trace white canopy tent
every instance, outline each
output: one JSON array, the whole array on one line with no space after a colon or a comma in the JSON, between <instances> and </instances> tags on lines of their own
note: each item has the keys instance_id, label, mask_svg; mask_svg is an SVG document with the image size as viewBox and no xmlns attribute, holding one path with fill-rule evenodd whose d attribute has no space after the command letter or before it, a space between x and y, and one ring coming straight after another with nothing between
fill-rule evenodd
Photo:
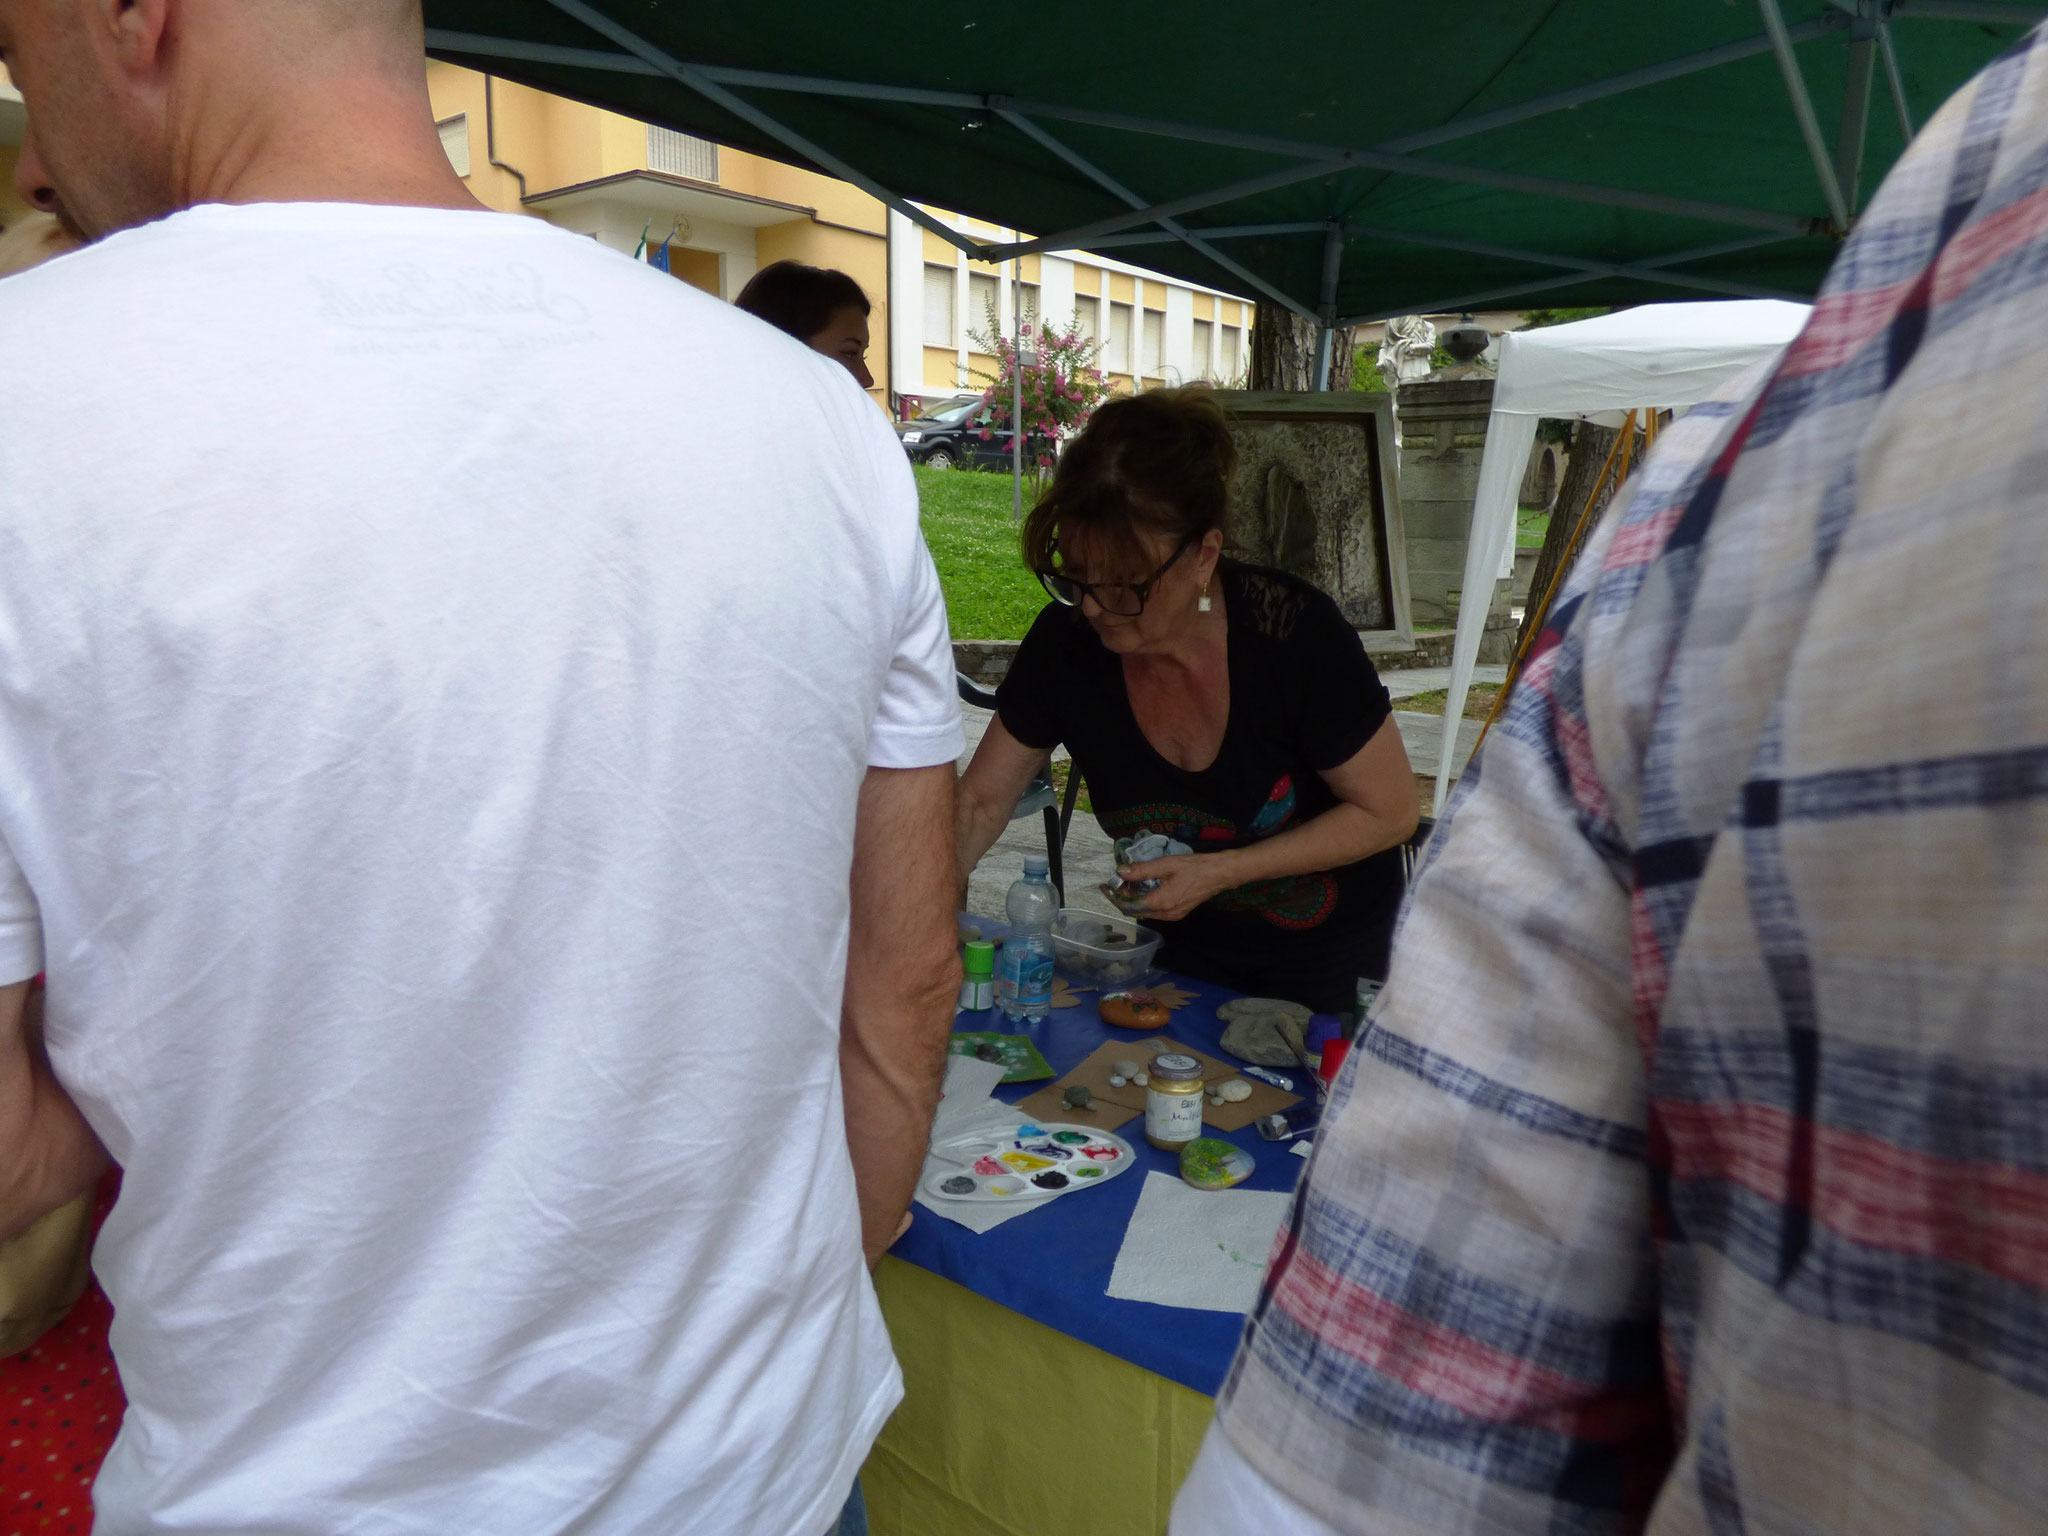
<instances>
[{"instance_id":1,"label":"white canopy tent","mask_svg":"<svg viewBox=\"0 0 2048 1536\"><path fill-rule=\"evenodd\" d=\"M1476 495L1462 587L1471 599L1460 604L1433 807L1440 812L1454 767L1455 723L1461 719L1495 579L1512 573L1517 497L1540 418L1599 418L1643 408L1677 409L1701 402L1746 368L1775 357L1804 325L1810 306L1774 299L1645 305L1598 318L1501 337L1495 390Z\"/></svg>"}]
</instances>

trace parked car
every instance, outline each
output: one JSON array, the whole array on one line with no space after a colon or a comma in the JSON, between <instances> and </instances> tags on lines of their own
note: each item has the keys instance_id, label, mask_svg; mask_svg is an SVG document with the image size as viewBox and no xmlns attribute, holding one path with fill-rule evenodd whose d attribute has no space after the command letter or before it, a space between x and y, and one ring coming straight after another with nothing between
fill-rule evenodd
<instances>
[{"instance_id":1,"label":"parked car","mask_svg":"<svg viewBox=\"0 0 2048 1536\"><path fill-rule=\"evenodd\" d=\"M911 420L894 424L900 440L913 463L936 469L973 468L1008 471L1011 466L1011 434L1006 428L992 431L986 440L975 420L984 405L980 395L963 395L938 403ZM1034 435L1027 437L1027 451L1038 451L1046 440Z\"/></svg>"}]
</instances>

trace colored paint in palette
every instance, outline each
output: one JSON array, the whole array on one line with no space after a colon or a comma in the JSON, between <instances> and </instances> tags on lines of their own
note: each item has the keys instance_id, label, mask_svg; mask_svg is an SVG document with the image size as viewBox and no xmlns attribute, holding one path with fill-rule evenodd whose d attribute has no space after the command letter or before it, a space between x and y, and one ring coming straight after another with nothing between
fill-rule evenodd
<instances>
[{"instance_id":1,"label":"colored paint in palette","mask_svg":"<svg viewBox=\"0 0 2048 1536\"><path fill-rule=\"evenodd\" d=\"M1134 1160L1131 1144L1110 1133L1080 1124L1023 1121L1000 1134L981 1133L931 1148L935 1159L952 1167L927 1174L922 1192L937 1199L973 1202L1036 1202L1095 1186L1123 1172Z\"/></svg>"}]
</instances>

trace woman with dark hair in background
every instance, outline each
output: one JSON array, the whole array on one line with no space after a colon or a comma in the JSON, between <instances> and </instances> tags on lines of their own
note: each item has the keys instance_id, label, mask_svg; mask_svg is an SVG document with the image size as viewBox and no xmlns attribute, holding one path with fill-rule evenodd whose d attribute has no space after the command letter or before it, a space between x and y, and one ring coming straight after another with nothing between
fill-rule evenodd
<instances>
[{"instance_id":1,"label":"woman with dark hair in background","mask_svg":"<svg viewBox=\"0 0 2048 1536\"><path fill-rule=\"evenodd\" d=\"M866 390L875 384L865 361L870 341L871 303L857 281L842 271L819 268L784 259L760 270L743 288L734 304L841 363Z\"/></svg>"},{"instance_id":2,"label":"woman with dark hair in background","mask_svg":"<svg viewBox=\"0 0 2048 1536\"><path fill-rule=\"evenodd\" d=\"M1159 963L1190 976L1334 1013L1352 1005L1359 976L1382 978L1403 882L1399 849L1418 823L1416 786L1387 698L1358 636L1329 597L1295 576L1223 559L1226 487L1236 459L1226 414L1209 389L1154 390L1103 405L1067 451L1024 527L1024 556L1055 600L1035 620L998 692L997 710L961 782L957 808L962 879L992 844L1047 750L1064 742L1087 781L1096 817L1113 838L1160 832L1195 851L1122 868L1124 879L1160 881L1134 911L1166 935Z\"/></svg>"}]
</instances>

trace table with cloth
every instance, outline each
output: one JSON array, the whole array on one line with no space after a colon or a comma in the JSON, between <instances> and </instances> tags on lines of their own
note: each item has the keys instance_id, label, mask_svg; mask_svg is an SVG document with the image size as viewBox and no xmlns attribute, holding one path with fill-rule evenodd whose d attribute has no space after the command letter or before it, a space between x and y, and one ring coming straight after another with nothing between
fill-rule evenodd
<instances>
[{"instance_id":1,"label":"table with cloth","mask_svg":"<svg viewBox=\"0 0 2048 1536\"><path fill-rule=\"evenodd\" d=\"M906 1382L906 1399L884 1431L862 1475L875 1536L1153 1536L1164 1531L1172 1499L1195 1456L1242 1329L1239 1315L1110 1298L1105 1289L1148 1172L1178 1173L1178 1158L1144 1142L1142 1116L1118 1129L1135 1148L1139 1166L1097 1188L1060 1197L979 1235L916 1204L913 1225L877 1270L876 1286ZM1028 1035L1060 1076L1106 1042L1169 1037L1227 1062L1216 1008L1240 994L1175 976L1174 983L1195 996L1161 1029L1122 1031L1101 1023L1092 990L1036 1024L1016 1024L991 1011L958 1014L954 1029ZM1257 1170L1241 1189L1288 1191L1305 1165L1290 1142L1266 1142L1252 1126L1228 1135L1205 1129L1252 1152ZM1013 1103L1046 1086L1044 1081L998 1086L994 1096ZM1307 1072L1287 1074L1305 1100L1314 1098Z\"/></svg>"}]
</instances>

